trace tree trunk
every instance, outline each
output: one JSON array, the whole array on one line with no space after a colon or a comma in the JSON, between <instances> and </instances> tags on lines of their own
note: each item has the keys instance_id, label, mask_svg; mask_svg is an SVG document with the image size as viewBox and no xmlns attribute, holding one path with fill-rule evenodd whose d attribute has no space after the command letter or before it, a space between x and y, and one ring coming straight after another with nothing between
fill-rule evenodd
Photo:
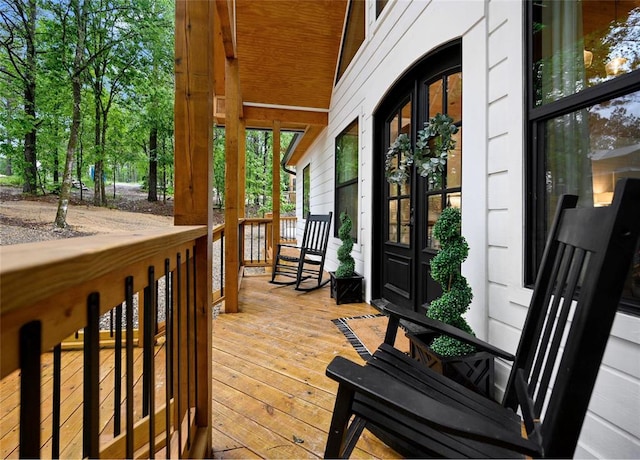
<instances>
[{"instance_id":1,"label":"tree trunk","mask_svg":"<svg viewBox=\"0 0 640 460\"><path fill-rule=\"evenodd\" d=\"M36 0L29 0L29 10L27 27L26 52L26 62L24 102L24 109L28 119L31 124L31 129L25 134L24 143L24 157L25 163L23 192L33 194L37 193L37 177L36 136L37 132L36 123L36 56L35 43L36 21Z\"/></svg>"},{"instance_id":2,"label":"tree trunk","mask_svg":"<svg viewBox=\"0 0 640 460\"><path fill-rule=\"evenodd\" d=\"M148 186L148 201L153 202L157 201L157 164L158 130L155 126L150 129L149 144L149 163Z\"/></svg>"},{"instance_id":3,"label":"tree trunk","mask_svg":"<svg viewBox=\"0 0 640 460\"><path fill-rule=\"evenodd\" d=\"M72 123L70 129L70 134L67 147L64 173L58 203L58 207L55 221L55 225L60 228L64 228L67 226L66 219L71 188L72 170L75 152L80 128L81 118L81 95L82 83L80 75L84 50L85 37L86 5L83 0L82 7L77 0L72 2L78 28L78 33L71 79L72 81L73 105Z\"/></svg>"}]
</instances>

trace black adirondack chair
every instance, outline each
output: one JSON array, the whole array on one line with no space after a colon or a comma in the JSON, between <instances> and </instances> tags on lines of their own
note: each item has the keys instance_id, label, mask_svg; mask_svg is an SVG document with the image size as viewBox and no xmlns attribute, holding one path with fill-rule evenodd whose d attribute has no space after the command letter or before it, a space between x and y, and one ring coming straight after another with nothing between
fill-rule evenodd
<instances>
[{"instance_id":1,"label":"black adirondack chair","mask_svg":"<svg viewBox=\"0 0 640 460\"><path fill-rule=\"evenodd\" d=\"M331 212L325 215L308 214L306 221L302 244L298 246L283 244L278 244L272 275L271 284L294 285L296 290L309 291L320 288L328 283L330 279L323 280L324 266L332 216ZM279 277L290 278L284 281ZM316 280L309 284L308 280Z\"/></svg>"},{"instance_id":2,"label":"black adirondack chair","mask_svg":"<svg viewBox=\"0 0 640 460\"><path fill-rule=\"evenodd\" d=\"M337 356L327 368L327 375L340 383L325 452L326 458L349 457L361 433L365 427L405 457L487 457L500 458L530 456L535 457L571 457L574 453L640 230L640 179L625 179L618 182L612 206L599 208L576 208L576 196L564 196L557 210L543 257L516 356L511 355L456 329L390 305L386 309L390 319L385 341L365 365L361 366ZM457 338L513 363L502 405L482 396L438 374L392 347L400 320L409 321Z\"/></svg>"}]
</instances>

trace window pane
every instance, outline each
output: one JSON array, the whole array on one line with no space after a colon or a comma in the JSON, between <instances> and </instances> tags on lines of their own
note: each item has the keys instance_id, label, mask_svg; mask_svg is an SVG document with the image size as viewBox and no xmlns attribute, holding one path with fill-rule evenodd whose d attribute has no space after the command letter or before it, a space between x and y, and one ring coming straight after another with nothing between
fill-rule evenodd
<instances>
[{"instance_id":1,"label":"window pane","mask_svg":"<svg viewBox=\"0 0 640 460\"><path fill-rule=\"evenodd\" d=\"M388 219L389 221L389 230L388 241L393 242L398 242L398 227L397 204L397 200L393 199L390 200L388 205L389 215Z\"/></svg>"},{"instance_id":2,"label":"window pane","mask_svg":"<svg viewBox=\"0 0 640 460\"><path fill-rule=\"evenodd\" d=\"M410 101L401 109L401 133L407 134L407 135L411 136L411 112L412 110Z\"/></svg>"},{"instance_id":3,"label":"window pane","mask_svg":"<svg viewBox=\"0 0 640 460\"><path fill-rule=\"evenodd\" d=\"M411 203L411 199L400 199L401 205L400 214L400 243L405 244L410 244L411 218L411 209L410 207Z\"/></svg>"},{"instance_id":4,"label":"window pane","mask_svg":"<svg viewBox=\"0 0 640 460\"><path fill-rule=\"evenodd\" d=\"M428 90L429 106L428 113L429 118L433 117L438 113L443 113L443 85L442 80L437 80L437 81L429 85Z\"/></svg>"},{"instance_id":5,"label":"window pane","mask_svg":"<svg viewBox=\"0 0 640 460\"><path fill-rule=\"evenodd\" d=\"M303 218L305 218L310 211L310 165L307 165L303 170Z\"/></svg>"},{"instance_id":6,"label":"window pane","mask_svg":"<svg viewBox=\"0 0 640 460\"><path fill-rule=\"evenodd\" d=\"M438 241L433 238L433 228L442 211L442 199L441 195L432 195L428 197L428 207L427 214L428 218L427 225L427 242L426 247L433 249L439 249L440 245Z\"/></svg>"},{"instance_id":7,"label":"window pane","mask_svg":"<svg viewBox=\"0 0 640 460\"><path fill-rule=\"evenodd\" d=\"M358 184L355 183L350 185L338 188L336 192L336 228L340 228L340 216L342 212L346 212L348 214L352 221L353 226L351 231L351 235L355 242L357 242L358 226Z\"/></svg>"},{"instance_id":8,"label":"window pane","mask_svg":"<svg viewBox=\"0 0 640 460\"><path fill-rule=\"evenodd\" d=\"M550 120L546 123L545 150L547 168L545 177L547 190L546 221L549 226L559 198L565 192L579 195L582 206L605 206L611 203L615 184L618 179L625 177L640 178L640 91L633 93ZM624 299L640 300L640 248L636 253L627 281L623 295Z\"/></svg>"},{"instance_id":9,"label":"window pane","mask_svg":"<svg viewBox=\"0 0 640 460\"><path fill-rule=\"evenodd\" d=\"M455 148L449 152L447 160L447 174L446 179L448 188L461 187L462 159L462 128L459 128L457 133L453 136L456 143Z\"/></svg>"},{"instance_id":10,"label":"window pane","mask_svg":"<svg viewBox=\"0 0 640 460\"><path fill-rule=\"evenodd\" d=\"M549 120L546 124L545 149L546 155L546 183L549 194L548 213L552 213L559 197L564 193L577 194L584 205L606 205L610 203L616 181L622 177L640 177L640 91L624 96Z\"/></svg>"},{"instance_id":11,"label":"window pane","mask_svg":"<svg viewBox=\"0 0 640 460\"><path fill-rule=\"evenodd\" d=\"M376 18L378 17L388 2L388 0L376 0Z\"/></svg>"},{"instance_id":12,"label":"window pane","mask_svg":"<svg viewBox=\"0 0 640 460\"><path fill-rule=\"evenodd\" d=\"M457 73L447 77L447 114L453 119L454 123L459 122L462 118L462 73Z\"/></svg>"},{"instance_id":13,"label":"window pane","mask_svg":"<svg viewBox=\"0 0 640 460\"><path fill-rule=\"evenodd\" d=\"M358 122L356 120L340 134L336 140L336 186L358 177Z\"/></svg>"},{"instance_id":14,"label":"window pane","mask_svg":"<svg viewBox=\"0 0 640 460\"><path fill-rule=\"evenodd\" d=\"M635 0L595 1L566 1L542 0L533 4L533 62L534 99L536 106L557 100L639 68L640 62L640 42L637 37L640 32L640 2Z\"/></svg>"},{"instance_id":15,"label":"window pane","mask_svg":"<svg viewBox=\"0 0 640 460\"><path fill-rule=\"evenodd\" d=\"M365 2L360 0L352 0L349 4L349 9L345 31L342 42L342 46L339 63L337 80L339 80L352 60L364 40L365 32Z\"/></svg>"}]
</instances>

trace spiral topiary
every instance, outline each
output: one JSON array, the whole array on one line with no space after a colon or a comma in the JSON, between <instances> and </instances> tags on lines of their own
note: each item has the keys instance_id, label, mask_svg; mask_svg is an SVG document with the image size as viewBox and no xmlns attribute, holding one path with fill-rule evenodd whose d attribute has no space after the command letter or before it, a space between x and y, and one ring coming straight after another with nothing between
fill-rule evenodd
<instances>
[{"instance_id":1,"label":"spiral topiary","mask_svg":"<svg viewBox=\"0 0 640 460\"><path fill-rule=\"evenodd\" d=\"M341 225L338 231L338 236L342 242L342 243L337 252L337 256L340 263L335 273L336 278L348 278L354 275L355 269L355 262L351 254L352 249L354 244L351 236L352 222L347 213L343 211L340 216Z\"/></svg>"},{"instance_id":2,"label":"spiral topiary","mask_svg":"<svg viewBox=\"0 0 640 460\"><path fill-rule=\"evenodd\" d=\"M443 292L442 296L432 301L427 312L427 316L458 328L468 333L475 335L466 321L462 316L467 310L472 299L472 291L465 278L461 273L461 264L467 257L469 249L467 242L461 234L461 214L459 209L450 207L444 210L436 222L433 229L433 236L440 241L441 249L431 262L431 277L442 286ZM458 356L465 355L475 352L474 347L447 336L442 335L433 340L429 348L442 356Z\"/></svg>"}]
</instances>

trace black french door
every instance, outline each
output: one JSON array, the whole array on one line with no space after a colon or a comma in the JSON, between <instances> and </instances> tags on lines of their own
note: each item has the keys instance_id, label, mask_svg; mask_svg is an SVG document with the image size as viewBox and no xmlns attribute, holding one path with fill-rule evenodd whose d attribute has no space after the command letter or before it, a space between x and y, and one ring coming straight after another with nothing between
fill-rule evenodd
<instances>
[{"instance_id":1,"label":"black french door","mask_svg":"<svg viewBox=\"0 0 640 460\"><path fill-rule=\"evenodd\" d=\"M430 278L430 262L438 250L438 242L431 237L433 225L445 206L460 206L461 200L462 134L462 93L461 48L459 42L455 42L426 57L405 75L389 92L374 115L375 140L374 151L376 178L374 182L374 245L375 251L373 272L378 277L373 290L374 299L381 297L413 311L426 311L429 302L441 294L440 286ZM403 184L389 184L385 177L385 156L387 149L399 134L407 134L414 145L417 131L422 128L425 122L437 113L445 113L452 117L459 128L456 138L456 148L450 152L441 184L436 188L412 169L409 179Z\"/></svg>"}]
</instances>

